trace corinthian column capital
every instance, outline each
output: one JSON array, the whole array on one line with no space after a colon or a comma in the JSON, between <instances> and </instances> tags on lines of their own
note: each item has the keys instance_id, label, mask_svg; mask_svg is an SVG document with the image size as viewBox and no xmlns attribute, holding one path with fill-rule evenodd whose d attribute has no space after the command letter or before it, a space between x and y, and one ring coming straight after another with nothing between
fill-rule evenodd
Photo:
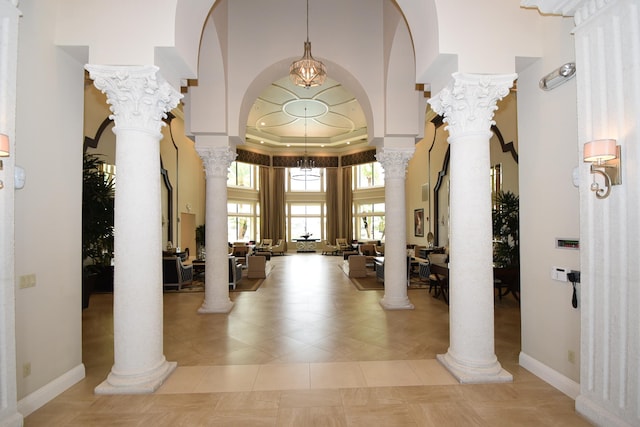
<instances>
[{"instance_id":1,"label":"corinthian column capital","mask_svg":"<svg viewBox=\"0 0 640 427\"><path fill-rule=\"evenodd\" d=\"M161 127L165 124L161 121L166 117L166 113L176 107L182 95L169 84L164 79L158 72L159 68L155 66L117 66L87 65L86 67L95 86L103 93L107 94L107 101L113 114L109 117L115 122L114 133L121 129L131 129L140 130L159 135Z\"/></svg>"},{"instance_id":2,"label":"corinthian column capital","mask_svg":"<svg viewBox=\"0 0 640 427\"><path fill-rule=\"evenodd\" d=\"M236 153L227 147L200 147L196 146L196 150L200 156L202 158L205 172L207 177L222 177L227 178L229 168L231 164L237 156L237 153Z\"/></svg>"},{"instance_id":3,"label":"corinthian column capital","mask_svg":"<svg viewBox=\"0 0 640 427\"><path fill-rule=\"evenodd\" d=\"M385 178L398 178L405 179L407 167L409 161L414 154L414 150L383 149L375 155L377 160L384 168Z\"/></svg>"},{"instance_id":4,"label":"corinthian column capital","mask_svg":"<svg viewBox=\"0 0 640 427\"><path fill-rule=\"evenodd\" d=\"M497 108L497 102L508 94L517 76L516 74L500 75L487 75L454 73L452 82L440 92L428 101L435 112L444 117L444 122L448 124L446 128L450 135L450 141L460 136L489 132L491 127L495 123L493 119L494 113Z\"/></svg>"}]
</instances>

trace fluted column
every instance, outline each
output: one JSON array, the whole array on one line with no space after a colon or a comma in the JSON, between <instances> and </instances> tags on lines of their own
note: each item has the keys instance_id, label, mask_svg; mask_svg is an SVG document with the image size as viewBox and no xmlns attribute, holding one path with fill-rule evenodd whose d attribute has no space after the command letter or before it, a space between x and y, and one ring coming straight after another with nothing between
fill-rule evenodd
<instances>
[{"instance_id":1,"label":"fluted column","mask_svg":"<svg viewBox=\"0 0 640 427\"><path fill-rule=\"evenodd\" d=\"M15 134L18 43L18 27L21 14L17 7L17 1L12 2L0 2L0 33L2 37L0 52L0 93L0 132L9 136L11 147L11 155L2 160L4 167L0 169L0 179L4 184L4 188L0 189L0 251L0 427L23 427L23 416L18 411L16 372L16 331L15 240L15 196L13 175L15 163Z\"/></svg>"},{"instance_id":2,"label":"fluted column","mask_svg":"<svg viewBox=\"0 0 640 427\"><path fill-rule=\"evenodd\" d=\"M198 311L200 313L228 313L233 307L233 303L229 297L229 282L228 277L229 273L227 227L227 179L229 167L236 157L236 153L232 151L227 147L202 147L196 146L196 150L203 160L206 176L206 212L205 216L206 230L205 298L202 305Z\"/></svg>"},{"instance_id":3,"label":"fluted column","mask_svg":"<svg viewBox=\"0 0 640 427\"><path fill-rule=\"evenodd\" d=\"M387 310L396 309L413 309L414 305L410 302L407 292L407 266L405 196L405 181L407 165L415 150L411 149L392 149L384 148L376 154L376 158L385 170L385 250L384 281L385 294L380 302L381 306Z\"/></svg>"},{"instance_id":4,"label":"fluted column","mask_svg":"<svg viewBox=\"0 0 640 427\"><path fill-rule=\"evenodd\" d=\"M494 302L491 199L491 189L489 176L491 127L498 100L507 95L517 75L481 75L454 73L452 82L429 102L437 113L443 116L449 133L451 160L450 195L450 261L449 266L450 288L450 345L447 354L436 356L460 382L506 382L512 380L512 376L502 368L495 354L494 329Z\"/></svg>"},{"instance_id":5,"label":"fluted column","mask_svg":"<svg viewBox=\"0 0 640 427\"><path fill-rule=\"evenodd\" d=\"M115 125L117 181L115 196L114 239L115 264L114 275L114 364L106 380L94 390L99 394L149 393L157 389L176 366L176 362L168 362L163 354L163 326L162 263L160 163L159 141L162 137L160 130L167 112L176 106L181 95L162 78L156 66L110 66L86 65L87 69L97 88L107 95Z\"/></svg>"}]
</instances>

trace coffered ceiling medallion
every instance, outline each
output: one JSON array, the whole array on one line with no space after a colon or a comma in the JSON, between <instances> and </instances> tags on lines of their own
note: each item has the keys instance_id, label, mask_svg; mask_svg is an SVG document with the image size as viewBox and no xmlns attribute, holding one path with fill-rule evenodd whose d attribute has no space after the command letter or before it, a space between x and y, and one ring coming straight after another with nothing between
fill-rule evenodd
<instances>
[{"instance_id":1,"label":"coffered ceiling medallion","mask_svg":"<svg viewBox=\"0 0 640 427\"><path fill-rule=\"evenodd\" d=\"M269 85L255 101L247 120L246 137L247 143L286 149L300 149L304 147L305 124L305 108L307 120L307 143L309 148L351 148L355 145L367 143L367 128L364 112L355 97L336 81L328 78L321 87L302 88L294 85L287 76Z\"/></svg>"}]
</instances>

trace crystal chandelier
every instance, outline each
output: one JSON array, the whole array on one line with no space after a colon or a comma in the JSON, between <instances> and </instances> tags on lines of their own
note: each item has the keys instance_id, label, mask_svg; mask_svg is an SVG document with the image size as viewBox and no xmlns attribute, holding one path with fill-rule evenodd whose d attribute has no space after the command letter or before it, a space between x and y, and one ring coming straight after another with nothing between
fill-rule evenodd
<instances>
[{"instance_id":1,"label":"crystal chandelier","mask_svg":"<svg viewBox=\"0 0 640 427\"><path fill-rule=\"evenodd\" d=\"M304 155L301 159L297 160L297 169L292 172L291 177L293 180L304 181L312 181L320 179L320 174L318 169L316 168L314 160L308 157L307 150L307 109L305 106L305 112L304 121L305 119L304 144L305 149L304 151Z\"/></svg>"},{"instance_id":2,"label":"crystal chandelier","mask_svg":"<svg viewBox=\"0 0 640 427\"><path fill-rule=\"evenodd\" d=\"M308 88L318 86L323 84L326 78L326 67L322 62L314 59L311 53L311 44L309 40L309 2L307 1L307 38L304 44L304 53L301 59L293 62L290 67L290 78L295 85Z\"/></svg>"}]
</instances>

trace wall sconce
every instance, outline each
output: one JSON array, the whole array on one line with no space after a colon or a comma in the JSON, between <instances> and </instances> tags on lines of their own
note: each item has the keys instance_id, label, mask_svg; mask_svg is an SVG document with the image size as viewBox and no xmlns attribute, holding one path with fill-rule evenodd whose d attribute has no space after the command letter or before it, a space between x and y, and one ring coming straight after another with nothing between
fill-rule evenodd
<instances>
[{"instance_id":1,"label":"wall sconce","mask_svg":"<svg viewBox=\"0 0 640 427\"><path fill-rule=\"evenodd\" d=\"M621 157L621 148L614 139L603 139L591 141L584 144L584 148L583 161L591 163L590 171L594 178L590 188L595 194L597 198L603 199L609 196L612 185L618 185L622 184L621 177L620 163ZM600 188L600 186L596 180L596 175L602 176L604 180L604 188Z\"/></svg>"},{"instance_id":2,"label":"wall sconce","mask_svg":"<svg viewBox=\"0 0 640 427\"><path fill-rule=\"evenodd\" d=\"M9 138L6 134L1 134L0 132L0 157L8 157L10 153L10 149ZM0 170L3 170L3 162L1 158L0 161ZM2 180L0 180L0 189L4 188L4 184Z\"/></svg>"},{"instance_id":3,"label":"wall sconce","mask_svg":"<svg viewBox=\"0 0 640 427\"><path fill-rule=\"evenodd\" d=\"M565 64L548 74L541 78L539 82L539 87L544 90L547 91L551 90L563 84L568 81L574 76L576 71L576 67L575 63L571 62Z\"/></svg>"}]
</instances>

